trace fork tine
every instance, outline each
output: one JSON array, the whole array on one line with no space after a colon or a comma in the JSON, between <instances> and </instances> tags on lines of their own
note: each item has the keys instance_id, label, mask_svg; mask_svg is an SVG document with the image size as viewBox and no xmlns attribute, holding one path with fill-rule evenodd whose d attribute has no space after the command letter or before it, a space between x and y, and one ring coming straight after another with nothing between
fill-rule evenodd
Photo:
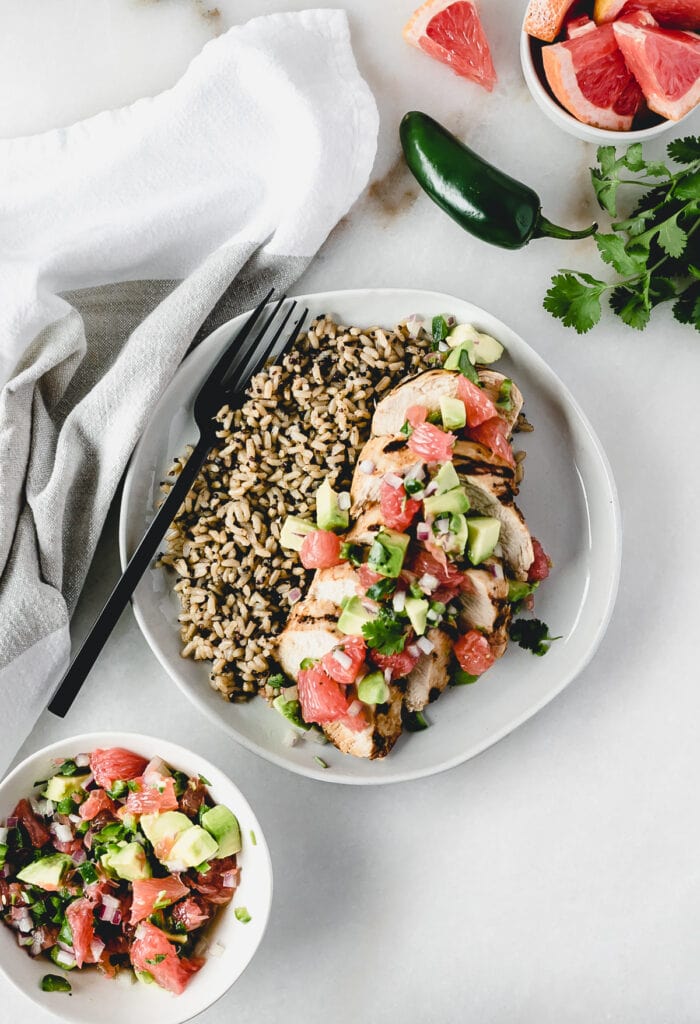
<instances>
[{"instance_id":1,"label":"fork tine","mask_svg":"<svg viewBox=\"0 0 700 1024\"><path fill-rule=\"evenodd\" d=\"M286 298L283 294L280 299L276 302L270 314L262 325L254 334L252 333L243 341L243 345L235 352L229 367L223 369L219 382L223 384L229 380L239 367L244 367L251 354L262 341ZM240 340L240 334L237 339Z\"/></svg>"},{"instance_id":2,"label":"fork tine","mask_svg":"<svg viewBox=\"0 0 700 1024\"><path fill-rule=\"evenodd\" d=\"M222 377L227 370L232 370L235 366L249 350L249 343L242 352L242 344L251 333L256 322L262 310L274 293L274 287L261 300L249 316L240 330L236 333L220 356L201 388L197 397L203 396L212 385L220 383Z\"/></svg>"},{"instance_id":3,"label":"fork tine","mask_svg":"<svg viewBox=\"0 0 700 1024\"><path fill-rule=\"evenodd\" d=\"M306 307L294 325L290 334L281 344L276 346L272 352L270 357L273 364L286 356L296 340L309 311Z\"/></svg>"},{"instance_id":4,"label":"fork tine","mask_svg":"<svg viewBox=\"0 0 700 1024\"><path fill-rule=\"evenodd\" d=\"M270 338L266 339L263 346L252 351L249 358L241 368L230 388L229 393L241 393L246 390L251 380L265 364L285 327L296 305L295 299L290 304L276 329ZM263 340L259 334L259 340Z\"/></svg>"}]
</instances>

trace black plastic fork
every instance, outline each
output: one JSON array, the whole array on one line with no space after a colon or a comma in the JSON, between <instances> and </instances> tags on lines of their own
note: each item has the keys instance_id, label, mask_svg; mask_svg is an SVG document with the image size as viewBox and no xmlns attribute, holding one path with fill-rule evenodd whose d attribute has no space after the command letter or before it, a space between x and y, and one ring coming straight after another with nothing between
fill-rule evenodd
<instances>
[{"instance_id":1,"label":"black plastic fork","mask_svg":"<svg viewBox=\"0 0 700 1024\"><path fill-rule=\"evenodd\" d=\"M269 291L228 344L197 394L194 404L194 418L201 436L114 588L92 628L70 664L48 706L53 714L63 718L72 704L137 585L156 553L166 531L180 508L215 442L218 425L216 417L222 407L238 408L243 404L250 381L269 361L278 362L293 345L308 313L305 309L287 336L282 334L297 304L293 300L277 319L286 297L282 296L274 305L259 330L254 333L253 329L273 293Z\"/></svg>"}]
</instances>

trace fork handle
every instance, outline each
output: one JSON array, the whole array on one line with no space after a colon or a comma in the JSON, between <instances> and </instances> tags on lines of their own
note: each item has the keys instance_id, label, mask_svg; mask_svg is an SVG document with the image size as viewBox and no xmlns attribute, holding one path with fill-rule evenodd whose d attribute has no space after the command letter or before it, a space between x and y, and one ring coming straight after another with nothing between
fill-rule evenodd
<instances>
[{"instance_id":1,"label":"fork handle","mask_svg":"<svg viewBox=\"0 0 700 1024\"><path fill-rule=\"evenodd\" d=\"M86 638L70 664L48 706L49 711L60 717L64 717L70 708L82 685L99 655L138 583L151 562L167 529L185 499L215 440L215 423L211 428L204 431L162 505L149 526Z\"/></svg>"}]
</instances>

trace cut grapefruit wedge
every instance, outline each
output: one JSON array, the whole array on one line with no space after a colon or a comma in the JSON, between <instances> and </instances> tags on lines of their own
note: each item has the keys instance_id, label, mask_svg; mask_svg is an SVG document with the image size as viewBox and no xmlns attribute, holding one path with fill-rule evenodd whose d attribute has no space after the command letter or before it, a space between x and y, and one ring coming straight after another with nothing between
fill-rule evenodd
<instances>
[{"instance_id":1,"label":"cut grapefruit wedge","mask_svg":"<svg viewBox=\"0 0 700 1024\"><path fill-rule=\"evenodd\" d=\"M640 24L639 16L634 14L629 17L624 17L613 23L612 28L627 65L639 83L650 109L670 120L679 120L700 102L700 37L688 32L664 29L647 24Z\"/></svg>"},{"instance_id":2,"label":"cut grapefruit wedge","mask_svg":"<svg viewBox=\"0 0 700 1024\"><path fill-rule=\"evenodd\" d=\"M412 16L404 28L403 34L406 41L451 67L455 73L479 84L491 92L497 79L487 39L474 4L469 0L427 0Z\"/></svg>"},{"instance_id":3,"label":"cut grapefruit wedge","mask_svg":"<svg viewBox=\"0 0 700 1024\"><path fill-rule=\"evenodd\" d=\"M661 26L692 30L700 30L700 0L595 0L594 11L594 18L597 24L612 22L621 16L637 10L644 10L649 12Z\"/></svg>"},{"instance_id":4,"label":"cut grapefruit wedge","mask_svg":"<svg viewBox=\"0 0 700 1024\"><path fill-rule=\"evenodd\" d=\"M526 13L524 28L526 33L545 42L552 42L557 36L561 30L569 9L574 5L572 0L530 0Z\"/></svg>"},{"instance_id":5,"label":"cut grapefruit wedge","mask_svg":"<svg viewBox=\"0 0 700 1024\"><path fill-rule=\"evenodd\" d=\"M544 69L548 84L560 104L580 121L598 128L622 131L630 129L634 118L643 103L642 91L628 68L617 42L612 25L597 26L580 26L569 40L546 47L542 51Z\"/></svg>"}]
</instances>

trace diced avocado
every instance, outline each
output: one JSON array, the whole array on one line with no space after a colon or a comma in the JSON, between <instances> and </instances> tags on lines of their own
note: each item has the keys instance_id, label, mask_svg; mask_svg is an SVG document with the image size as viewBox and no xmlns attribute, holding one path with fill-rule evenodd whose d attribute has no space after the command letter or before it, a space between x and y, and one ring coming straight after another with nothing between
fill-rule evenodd
<instances>
[{"instance_id":1,"label":"diced avocado","mask_svg":"<svg viewBox=\"0 0 700 1024\"><path fill-rule=\"evenodd\" d=\"M317 529L315 524L296 516L288 516L283 525L280 535L280 544L283 548L291 550L300 551L306 536Z\"/></svg>"},{"instance_id":2,"label":"diced avocado","mask_svg":"<svg viewBox=\"0 0 700 1024\"><path fill-rule=\"evenodd\" d=\"M201 826L212 835L217 842L219 847L216 857L220 858L230 856L240 851L242 847L239 822L233 813L226 807L222 805L217 805L204 813L201 817Z\"/></svg>"},{"instance_id":3,"label":"diced avocado","mask_svg":"<svg viewBox=\"0 0 700 1024\"><path fill-rule=\"evenodd\" d=\"M437 493L444 493L460 486L461 482L452 462L446 462L441 467L434 480L438 489Z\"/></svg>"},{"instance_id":4,"label":"diced avocado","mask_svg":"<svg viewBox=\"0 0 700 1024\"><path fill-rule=\"evenodd\" d=\"M464 323L458 324L452 328L446 339L448 345L452 348L462 345L469 345L477 340L479 333L473 325Z\"/></svg>"},{"instance_id":5,"label":"diced avocado","mask_svg":"<svg viewBox=\"0 0 700 1024\"><path fill-rule=\"evenodd\" d=\"M180 834L193 826L193 822L185 814L175 811L166 811L168 812L141 815L140 826L145 835L153 845L166 839L177 838Z\"/></svg>"},{"instance_id":6,"label":"diced avocado","mask_svg":"<svg viewBox=\"0 0 700 1024\"><path fill-rule=\"evenodd\" d=\"M473 349L475 356L475 362L482 364L490 364L496 362L503 355L504 347L501 343L488 334L479 333L473 344Z\"/></svg>"},{"instance_id":7,"label":"diced avocado","mask_svg":"<svg viewBox=\"0 0 700 1024\"><path fill-rule=\"evenodd\" d=\"M445 370L461 370L460 361L462 353L466 353L470 364L473 360L473 347L471 342L458 345L457 347L451 349L447 356L443 365Z\"/></svg>"},{"instance_id":8,"label":"diced avocado","mask_svg":"<svg viewBox=\"0 0 700 1024\"><path fill-rule=\"evenodd\" d=\"M468 556L473 565L477 565L481 563L492 554L499 540L501 525L500 521L492 517L475 517L467 520L468 530Z\"/></svg>"},{"instance_id":9,"label":"diced avocado","mask_svg":"<svg viewBox=\"0 0 700 1024\"><path fill-rule=\"evenodd\" d=\"M384 577L397 578L401 572L405 555L410 539L408 535L387 529L380 531L370 549L367 563L370 568Z\"/></svg>"},{"instance_id":10,"label":"diced avocado","mask_svg":"<svg viewBox=\"0 0 700 1024\"><path fill-rule=\"evenodd\" d=\"M512 603L521 601L533 593L539 585L539 582L530 583L514 580L508 580L508 601Z\"/></svg>"},{"instance_id":11,"label":"diced avocado","mask_svg":"<svg viewBox=\"0 0 700 1024\"><path fill-rule=\"evenodd\" d=\"M364 676L358 685L358 697L363 703L370 704L381 704L386 703L389 699L390 694L389 687L385 681L383 672L377 671Z\"/></svg>"},{"instance_id":12,"label":"diced avocado","mask_svg":"<svg viewBox=\"0 0 700 1024\"><path fill-rule=\"evenodd\" d=\"M440 397L440 408L443 426L447 430L453 430L460 429L466 426L466 410L464 402L458 398L453 398L446 396Z\"/></svg>"},{"instance_id":13,"label":"diced avocado","mask_svg":"<svg viewBox=\"0 0 700 1024\"><path fill-rule=\"evenodd\" d=\"M179 862L191 867L201 864L211 858L215 857L218 851L218 843L205 829L195 824L192 828L182 833L173 846L169 856L169 862Z\"/></svg>"},{"instance_id":14,"label":"diced avocado","mask_svg":"<svg viewBox=\"0 0 700 1024\"><path fill-rule=\"evenodd\" d=\"M104 866L118 877L129 881L133 881L150 878L152 874L151 868L143 848L138 842L131 842L113 852L106 854L104 860Z\"/></svg>"},{"instance_id":15,"label":"diced avocado","mask_svg":"<svg viewBox=\"0 0 700 1024\"><path fill-rule=\"evenodd\" d=\"M363 605L360 596L352 596L346 601L338 621L338 630L346 635L362 636L362 626L372 619L372 615Z\"/></svg>"},{"instance_id":16,"label":"diced avocado","mask_svg":"<svg viewBox=\"0 0 700 1024\"><path fill-rule=\"evenodd\" d=\"M45 798L57 803L69 797L74 793L82 791L84 782L88 779L89 773L70 777L58 775L52 777L48 780L44 794Z\"/></svg>"},{"instance_id":17,"label":"diced avocado","mask_svg":"<svg viewBox=\"0 0 700 1024\"><path fill-rule=\"evenodd\" d=\"M413 597L407 597L405 603L405 610L416 634L421 635L425 633L427 622L427 614L429 610L429 601L425 599L421 599Z\"/></svg>"},{"instance_id":18,"label":"diced avocado","mask_svg":"<svg viewBox=\"0 0 700 1024\"><path fill-rule=\"evenodd\" d=\"M330 530L347 529L349 525L349 511L340 509L338 501L338 495L333 489L326 478L316 492L316 519L319 529Z\"/></svg>"},{"instance_id":19,"label":"diced avocado","mask_svg":"<svg viewBox=\"0 0 700 1024\"><path fill-rule=\"evenodd\" d=\"M452 536L452 541L447 550L451 553L463 554L468 542L468 521L465 515L461 514L451 515L450 522L450 532Z\"/></svg>"},{"instance_id":20,"label":"diced avocado","mask_svg":"<svg viewBox=\"0 0 700 1024\"><path fill-rule=\"evenodd\" d=\"M273 707L294 726L308 731L312 727L302 720L301 713L301 708L299 700L289 700L282 694L280 694L272 700Z\"/></svg>"},{"instance_id":21,"label":"diced avocado","mask_svg":"<svg viewBox=\"0 0 700 1024\"><path fill-rule=\"evenodd\" d=\"M436 494L424 500L424 507L426 515L430 515L434 517L444 513L460 514L469 510L470 506L466 493L463 488L459 487L443 493Z\"/></svg>"},{"instance_id":22,"label":"diced avocado","mask_svg":"<svg viewBox=\"0 0 700 1024\"><path fill-rule=\"evenodd\" d=\"M67 854L57 853L32 862L16 874L19 881L50 891L55 891L59 889L63 878L67 870L73 866L73 861Z\"/></svg>"}]
</instances>

